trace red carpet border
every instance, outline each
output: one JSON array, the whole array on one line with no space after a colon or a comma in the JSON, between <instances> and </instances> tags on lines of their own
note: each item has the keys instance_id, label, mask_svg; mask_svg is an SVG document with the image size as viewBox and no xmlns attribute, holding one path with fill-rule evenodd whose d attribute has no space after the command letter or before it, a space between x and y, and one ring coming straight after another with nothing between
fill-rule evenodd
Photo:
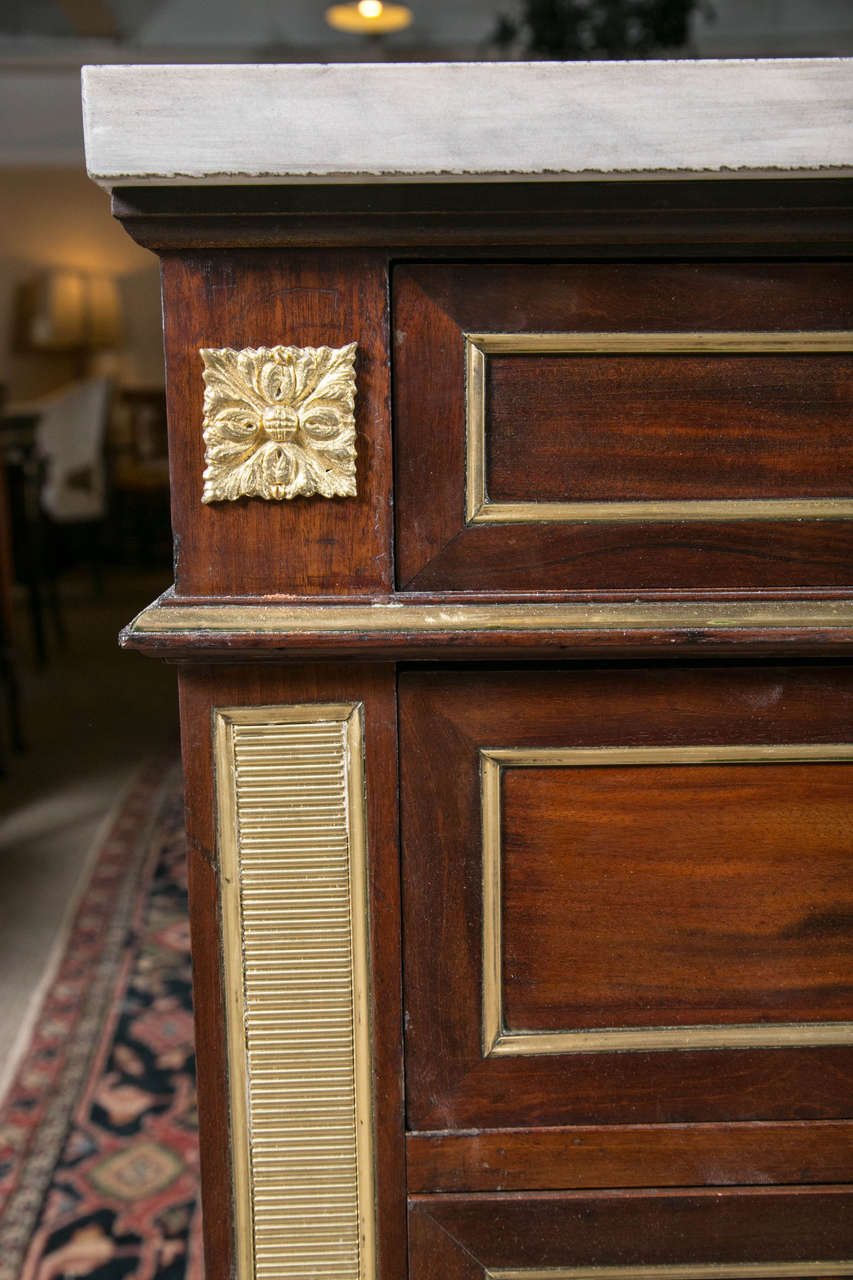
<instances>
[{"instance_id":1,"label":"red carpet border","mask_svg":"<svg viewBox=\"0 0 853 1280\"><path fill-rule=\"evenodd\" d=\"M173 763L145 765L127 793L101 849L71 925L67 945L48 990L30 1042L0 1111L0 1280L56 1280L71 1275L103 1280L202 1280L202 1267L185 853L180 771Z\"/></svg>"}]
</instances>

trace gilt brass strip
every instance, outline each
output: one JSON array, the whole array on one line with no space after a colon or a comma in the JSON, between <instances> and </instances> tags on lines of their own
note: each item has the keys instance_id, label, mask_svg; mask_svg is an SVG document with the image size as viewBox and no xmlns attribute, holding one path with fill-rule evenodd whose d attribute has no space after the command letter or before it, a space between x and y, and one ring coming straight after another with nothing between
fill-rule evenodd
<instances>
[{"instance_id":1,"label":"gilt brass strip","mask_svg":"<svg viewBox=\"0 0 853 1280\"><path fill-rule=\"evenodd\" d=\"M505 1028L503 1014L502 953L502 923L501 774L507 768L599 767L669 765L812 763L853 762L853 744L730 745L701 745L677 747L525 748L487 749L480 750L483 921L482 932L482 1047L484 1057L517 1056L598 1052L800 1047L853 1044L853 1022L834 1022L633 1027L616 1027L591 1030L516 1031Z\"/></svg>"},{"instance_id":2,"label":"gilt brass strip","mask_svg":"<svg viewBox=\"0 0 853 1280\"><path fill-rule=\"evenodd\" d=\"M467 524L610 522L616 523L682 521L845 519L853 517L853 498L639 500L635 501L493 502L488 499L486 480L486 359L488 355L621 354L648 355L677 354L841 354L853 351L853 332L846 331L645 333L466 333L466 461L465 506Z\"/></svg>"},{"instance_id":3,"label":"gilt brass strip","mask_svg":"<svg viewBox=\"0 0 853 1280\"><path fill-rule=\"evenodd\" d=\"M481 751L480 756L482 804L483 884L483 1018L482 1037L484 1058L490 1056L501 1039L503 1027L502 1005L501 840L501 763L494 754Z\"/></svg>"},{"instance_id":4,"label":"gilt brass strip","mask_svg":"<svg viewBox=\"0 0 853 1280\"><path fill-rule=\"evenodd\" d=\"M488 1268L485 1273L486 1280L805 1280L812 1277L827 1280L853 1275L853 1260L834 1261L723 1263L585 1267L519 1268Z\"/></svg>"},{"instance_id":5,"label":"gilt brass strip","mask_svg":"<svg viewBox=\"0 0 853 1280\"><path fill-rule=\"evenodd\" d=\"M237 1280L312 1280L322 1274L341 1280L376 1280L375 1209L362 711L358 704L216 709L214 716L218 841L221 891ZM318 824L313 799L319 775L326 785L328 818ZM271 807L254 803L257 780L264 780ZM322 752L321 775L313 766Z\"/></svg>"},{"instance_id":6,"label":"gilt brass strip","mask_svg":"<svg viewBox=\"0 0 853 1280\"><path fill-rule=\"evenodd\" d=\"M154 603L138 615L128 629L129 635L210 634L258 634L351 636L355 633L371 634L470 635L500 631L520 633L647 630L678 629L717 631L751 628L774 629L845 627L853 626L853 600L692 603L641 602L600 604L501 603L491 604L424 604L397 599L361 605L261 605Z\"/></svg>"},{"instance_id":7,"label":"gilt brass strip","mask_svg":"<svg viewBox=\"0 0 853 1280\"><path fill-rule=\"evenodd\" d=\"M466 333L465 338L486 354L721 354L842 354L853 351L853 331L729 331L681 332L499 333Z\"/></svg>"}]
</instances>

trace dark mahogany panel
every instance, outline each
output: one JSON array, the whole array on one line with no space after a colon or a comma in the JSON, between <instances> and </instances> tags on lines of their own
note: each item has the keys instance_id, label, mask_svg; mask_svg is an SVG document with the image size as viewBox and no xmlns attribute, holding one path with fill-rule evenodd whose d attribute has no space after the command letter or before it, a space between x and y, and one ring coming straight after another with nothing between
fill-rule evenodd
<instances>
[{"instance_id":1,"label":"dark mahogany panel","mask_svg":"<svg viewBox=\"0 0 853 1280\"><path fill-rule=\"evenodd\" d=\"M408 1127L425 1130L607 1123L668 1123L846 1118L853 1079L853 1049L847 1045L616 1050L484 1057L482 1048L483 918L480 749L833 743L848 740L853 719L853 672L848 668L700 668L445 670L404 672L399 683ZM600 1000L618 1025L710 1019L711 1023L843 1019L841 988L849 982L850 966L843 950L850 884L840 856L848 846L850 789L841 791L841 771L850 765L769 766L764 781L747 767L675 769L672 815L667 813L663 771L638 769L578 783L581 804L594 806L575 886L571 872L584 815L569 808L563 772L523 778L508 800L507 930L509 1019L563 1031L579 1020L601 1027ZM666 912L671 938L658 917Z\"/></svg>"},{"instance_id":2,"label":"dark mahogany panel","mask_svg":"<svg viewBox=\"0 0 853 1280\"><path fill-rule=\"evenodd\" d=\"M163 281L170 434L170 462L176 591L185 596L334 594L379 591L391 586L391 515L390 388L387 349L386 272L384 254L365 251L333 252L279 251L222 254L198 252L163 257ZM277 501L249 498L202 505L204 463L202 361L198 351L203 347L340 346L356 341L357 498L316 497Z\"/></svg>"},{"instance_id":3,"label":"dark mahogany panel","mask_svg":"<svg viewBox=\"0 0 853 1280\"><path fill-rule=\"evenodd\" d=\"M847 763L692 764L504 769L502 784L503 1013L509 1031L845 1020L853 1004L853 945L846 905L846 886L853 884L853 843L850 839L853 760Z\"/></svg>"},{"instance_id":4,"label":"dark mahogany panel","mask_svg":"<svg viewBox=\"0 0 853 1280\"><path fill-rule=\"evenodd\" d=\"M819 1184L853 1182L853 1121L787 1121L725 1124L651 1125L601 1125L408 1134L406 1143L409 1193L554 1190L558 1188L677 1187L707 1185Z\"/></svg>"},{"instance_id":5,"label":"dark mahogany panel","mask_svg":"<svg viewBox=\"0 0 853 1280\"><path fill-rule=\"evenodd\" d=\"M487 492L492 503L584 501L850 497L853 492L853 443L849 430L853 390L853 354L703 355L487 355L486 360L486 417Z\"/></svg>"},{"instance_id":6,"label":"dark mahogany panel","mask_svg":"<svg viewBox=\"0 0 853 1280\"><path fill-rule=\"evenodd\" d=\"M420 264L396 266L392 279L398 585L409 590L693 591L840 588L849 585L853 560L853 522L823 518L754 520L732 512L732 518L618 522L525 523L465 524L465 333L614 333L844 330L850 327L853 269L845 263L599 263L567 264ZM707 500L850 496L850 437L843 426L851 404L851 359L844 356L587 357L487 355L487 486L491 501Z\"/></svg>"},{"instance_id":7,"label":"dark mahogany panel","mask_svg":"<svg viewBox=\"0 0 853 1280\"><path fill-rule=\"evenodd\" d=\"M510 1273L530 1268L538 1279L553 1268L555 1280L561 1280L559 1268L626 1267L625 1280L631 1280L632 1267L690 1267L755 1264L754 1280L780 1275L773 1265L803 1262L803 1271L787 1272L792 1280L810 1275L828 1280L835 1275L831 1262L849 1262L853 1248L853 1193L849 1187L787 1189L737 1187L725 1190L579 1192L521 1195L457 1195L414 1197L410 1202L410 1224L419 1223L412 1250L411 1280L424 1280L438 1273L431 1269L429 1245L435 1234L424 1227L440 1227L460 1253L477 1262L488 1275ZM444 1271L445 1280L467 1279L470 1273L462 1266ZM823 1269L813 1269L817 1259L830 1264Z\"/></svg>"}]
</instances>

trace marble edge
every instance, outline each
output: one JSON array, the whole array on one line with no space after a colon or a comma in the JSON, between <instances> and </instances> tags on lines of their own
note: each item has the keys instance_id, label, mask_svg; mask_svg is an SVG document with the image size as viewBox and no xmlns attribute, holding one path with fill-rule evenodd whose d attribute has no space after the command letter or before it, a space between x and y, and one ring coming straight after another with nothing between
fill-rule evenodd
<instances>
[{"instance_id":1,"label":"marble edge","mask_svg":"<svg viewBox=\"0 0 853 1280\"><path fill-rule=\"evenodd\" d=\"M853 58L786 59L614 62L142 65L89 66L82 71L86 155L89 175L102 186L328 183L591 180L596 178L842 176L853 174Z\"/></svg>"}]
</instances>

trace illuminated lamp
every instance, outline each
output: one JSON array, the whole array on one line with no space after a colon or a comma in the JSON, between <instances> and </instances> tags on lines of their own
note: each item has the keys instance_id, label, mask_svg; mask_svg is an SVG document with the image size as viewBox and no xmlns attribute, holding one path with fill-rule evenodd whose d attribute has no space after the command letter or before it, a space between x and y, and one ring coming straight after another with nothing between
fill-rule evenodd
<instances>
[{"instance_id":1,"label":"illuminated lamp","mask_svg":"<svg viewBox=\"0 0 853 1280\"><path fill-rule=\"evenodd\" d=\"M384 3L380 0L359 0L353 3L335 4L328 8L325 15L327 23L336 30L354 34L370 35L387 34L405 29L412 23L413 17L412 11L404 4Z\"/></svg>"}]
</instances>

